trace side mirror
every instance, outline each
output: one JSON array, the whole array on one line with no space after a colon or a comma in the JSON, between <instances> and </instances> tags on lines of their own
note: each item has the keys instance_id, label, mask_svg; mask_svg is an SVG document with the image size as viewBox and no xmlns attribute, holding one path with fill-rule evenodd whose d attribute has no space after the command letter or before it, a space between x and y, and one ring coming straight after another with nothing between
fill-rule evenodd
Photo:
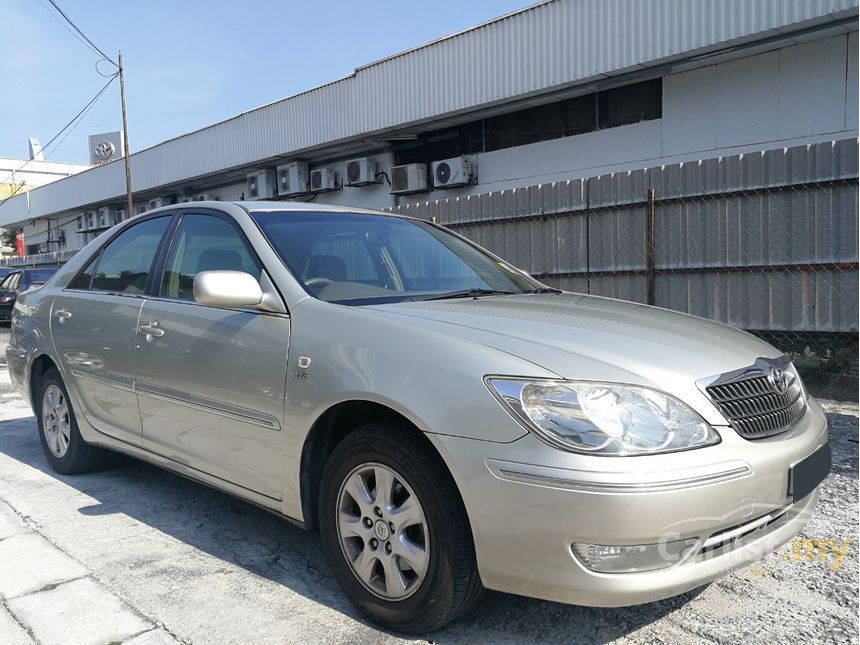
<instances>
[{"instance_id":1,"label":"side mirror","mask_svg":"<svg viewBox=\"0 0 860 645\"><path fill-rule=\"evenodd\" d=\"M193 293L195 301L201 304L217 307L229 308L246 307L253 307L261 304L263 300L263 292L257 280L249 274L241 271L218 270L200 272L195 276L193 284Z\"/></svg>"}]
</instances>

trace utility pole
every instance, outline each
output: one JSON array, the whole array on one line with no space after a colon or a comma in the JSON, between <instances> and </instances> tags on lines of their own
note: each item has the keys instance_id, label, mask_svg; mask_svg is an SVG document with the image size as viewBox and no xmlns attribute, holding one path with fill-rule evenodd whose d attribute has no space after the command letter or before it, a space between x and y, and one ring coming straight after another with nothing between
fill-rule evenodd
<instances>
[{"instance_id":1,"label":"utility pole","mask_svg":"<svg viewBox=\"0 0 860 645\"><path fill-rule=\"evenodd\" d=\"M125 169L125 174L127 197L127 205L126 218L130 218L133 214L131 175L129 152L128 136L124 82L124 71L122 53L118 52L118 62L121 99L122 129L123 127L123 149Z\"/></svg>"}]
</instances>

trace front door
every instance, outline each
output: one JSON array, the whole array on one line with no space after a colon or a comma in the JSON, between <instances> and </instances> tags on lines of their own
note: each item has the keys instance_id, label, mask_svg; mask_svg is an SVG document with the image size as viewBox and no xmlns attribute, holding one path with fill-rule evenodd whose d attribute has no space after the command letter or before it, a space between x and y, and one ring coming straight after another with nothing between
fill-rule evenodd
<instances>
[{"instance_id":1,"label":"front door","mask_svg":"<svg viewBox=\"0 0 860 645\"><path fill-rule=\"evenodd\" d=\"M137 347L136 385L142 421L144 447L178 462L275 499L282 499L283 475L283 438L282 426L290 321L288 316L245 309L221 309L195 303L193 296L193 276L203 270L240 270L261 279L262 265L235 224L224 215L187 213L182 216L172 242L156 297L146 302L141 313Z\"/></svg>"},{"instance_id":2,"label":"front door","mask_svg":"<svg viewBox=\"0 0 860 645\"><path fill-rule=\"evenodd\" d=\"M65 381L80 400L79 410L89 424L99 431L137 446L141 446L141 427L134 382L136 330L147 284L162 237L170 221L170 216L163 216L130 226L105 246L53 301L51 317L51 333Z\"/></svg>"}]
</instances>

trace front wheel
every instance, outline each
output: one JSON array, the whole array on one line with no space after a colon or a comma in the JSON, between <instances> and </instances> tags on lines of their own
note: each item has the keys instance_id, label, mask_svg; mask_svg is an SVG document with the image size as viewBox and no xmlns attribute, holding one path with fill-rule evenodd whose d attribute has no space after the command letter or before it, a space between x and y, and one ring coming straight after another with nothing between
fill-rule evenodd
<instances>
[{"instance_id":1,"label":"front wheel","mask_svg":"<svg viewBox=\"0 0 860 645\"><path fill-rule=\"evenodd\" d=\"M324 547L338 579L353 603L367 616L386 627L403 632L422 633L437 629L465 613L477 601L483 589L478 575L471 532L460 495L444 464L426 440L411 429L394 425L370 424L355 431L338 445L327 463L320 493L320 524Z\"/></svg>"}]
</instances>

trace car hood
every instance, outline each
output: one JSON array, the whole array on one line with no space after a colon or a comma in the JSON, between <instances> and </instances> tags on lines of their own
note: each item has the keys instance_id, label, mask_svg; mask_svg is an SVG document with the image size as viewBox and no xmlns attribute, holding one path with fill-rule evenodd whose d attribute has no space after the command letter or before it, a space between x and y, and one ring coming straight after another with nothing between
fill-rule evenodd
<instances>
[{"instance_id":1,"label":"car hood","mask_svg":"<svg viewBox=\"0 0 860 645\"><path fill-rule=\"evenodd\" d=\"M534 363L565 378L634 383L658 388L686 400L718 422L723 418L709 413L716 410L695 385L696 380L751 365L759 356L774 357L781 355L778 350L749 334L721 324L684 314L635 303L572 293L486 297L380 305L368 307L386 315L410 318L414 324L444 326L447 333L472 340Z\"/></svg>"}]
</instances>

